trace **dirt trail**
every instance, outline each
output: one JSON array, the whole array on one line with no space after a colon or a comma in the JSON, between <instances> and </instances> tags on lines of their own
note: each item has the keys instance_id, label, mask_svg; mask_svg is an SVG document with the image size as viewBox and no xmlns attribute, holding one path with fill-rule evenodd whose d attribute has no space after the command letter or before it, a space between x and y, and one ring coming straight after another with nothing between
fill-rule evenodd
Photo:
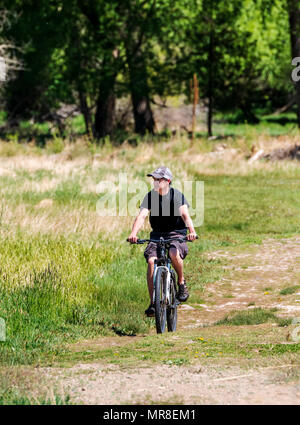
<instances>
[{"instance_id":1,"label":"dirt trail","mask_svg":"<svg viewBox=\"0 0 300 425\"><path fill-rule=\"evenodd\" d=\"M219 366L192 366L186 367L161 365L150 368L137 368L133 370L125 371L114 365L106 366L95 363L76 365L66 372L61 369L44 369L44 373L53 377L59 382L64 382L64 392L70 395L74 402L88 404L224 404L300 404L300 385L297 372L292 366L283 365L273 368L257 368L248 372L237 367L229 367L225 369Z\"/></svg>"},{"instance_id":2,"label":"dirt trail","mask_svg":"<svg viewBox=\"0 0 300 425\"><path fill-rule=\"evenodd\" d=\"M208 253L208 258L215 259L219 258L226 259L227 265L223 267L230 272L219 281L205 286L206 298L205 304L199 304L200 310L188 305L181 307L181 315L179 321L179 327L196 327L202 324L212 323L222 318L230 311L258 307L278 309L277 316L288 317L300 317L300 287L294 294L281 296L280 291L287 287L300 285L300 237L286 239L267 239L260 245L254 245L244 248L237 253L234 248L230 250L220 250Z\"/></svg>"},{"instance_id":3,"label":"dirt trail","mask_svg":"<svg viewBox=\"0 0 300 425\"><path fill-rule=\"evenodd\" d=\"M132 367L127 370L116 365L100 363L78 364L70 368L41 368L40 371L45 378L51 378L52 382L63 383L64 391L70 395L73 401L88 404L147 404L152 403L163 404L167 403L184 404L300 404L299 362L284 364L284 357L277 364L266 367L253 363L247 368L238 365L226 364L215 358L209 363L200 361L198 365L154 365L147 367ZM178 330L203 329L203 324L208 324L224 317L227 312L234 310L243 310L258 307L270 308L274 307L278 308L276 314L285 317L300 317L300 289L289 295L279 295L283 288L300 285L300 236L288 239L274 240L265 240L262 245L254 245L241 249L220 250L206 254L211 258L225 258L227 272L221 280L207 286L205 303L197 306L184 305L180 307L178 325ZM90 341L89 345L99 346L131 344L135 339L115 337ZM80 351L81 345L76 343L73 350Z\"/></svg>"}]
</instances>

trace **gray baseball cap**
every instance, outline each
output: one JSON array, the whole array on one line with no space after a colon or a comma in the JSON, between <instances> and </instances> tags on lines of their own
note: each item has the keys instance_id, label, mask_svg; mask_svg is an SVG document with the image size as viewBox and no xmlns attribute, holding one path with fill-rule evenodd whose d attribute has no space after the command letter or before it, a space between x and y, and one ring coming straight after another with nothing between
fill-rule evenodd
<instances>
[{"instance_id":1,"label":"gray baseball cap","mask_svg":"<svg viewBox=\"0 0 300 425\"><path fill-rule=\"evenodd\" d=\"M156 178L162 178L173 181L173 177L172 174L170 170L170 169L164 166L161 166L155 170L151 173L147 174L147 176L150 176Z\"/></svg>"}]
</instances>

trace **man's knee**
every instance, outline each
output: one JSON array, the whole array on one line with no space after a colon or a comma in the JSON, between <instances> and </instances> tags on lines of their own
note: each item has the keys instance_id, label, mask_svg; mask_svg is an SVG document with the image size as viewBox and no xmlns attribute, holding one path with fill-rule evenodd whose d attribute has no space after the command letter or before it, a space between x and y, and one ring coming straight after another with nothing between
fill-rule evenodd
<instances>
[{"instance_id":1,"label":"man's knee","mask_svg":"<svg viewBox=\"0 0 300 425\"><path fill-rule=\"evenodd\" d=\"M178 249L174 247L171 247L169 250L169 255L171 259L171 260L180 258Z\"/></svg>"},{"instance_id":2,"label":"man's knee","mask_svg":"<svg viewBox=\"0 0 300 425\"><path fill-rule=\"evenodd\" d=\"M153 266L155 261L157 258L158 257L150 257L148 260L148 266L151 267Z\"/></svg>"}]
</instances>

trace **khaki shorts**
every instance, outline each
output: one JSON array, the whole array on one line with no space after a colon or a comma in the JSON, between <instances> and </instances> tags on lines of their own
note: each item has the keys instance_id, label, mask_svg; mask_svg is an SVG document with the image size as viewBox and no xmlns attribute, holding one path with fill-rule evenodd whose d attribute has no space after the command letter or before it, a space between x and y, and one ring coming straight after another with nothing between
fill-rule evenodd
<instances>
[{"instance_id":1,"label":"khaki shorts","mask_svg":"<svg viewBox=\"0 0 300 425\"><path fill-rule=\"evenodd\" d=\"M153 242L149 242L144 252L144 256L146 260L147 263L150 257L158 257L158 251L157 253L158 248L158 244L157 244ZM187 256L188 252L188 247L186 242L183 242L175 241L170 243L170 248L175 247L178 251L181 258L183 259ZM184 236L179 234L175 236L179 238L183 237Z\"/></svg>"}]
</instances>

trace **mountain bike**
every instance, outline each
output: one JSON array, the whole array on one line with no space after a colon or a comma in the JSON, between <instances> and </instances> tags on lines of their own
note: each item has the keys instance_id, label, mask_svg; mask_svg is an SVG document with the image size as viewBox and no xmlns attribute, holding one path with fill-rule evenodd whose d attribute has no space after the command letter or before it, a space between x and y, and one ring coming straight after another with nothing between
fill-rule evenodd
<instances>
[{"instance_id":1,"label":"mountain bike","mask_svg":"<svg viewBox=\"0 0 300 425\"><path fill-rule=\"evenodd\" d=\"M153 287L154 285L153 298L153 303L155 307L155 320L157 333L164 333L166 325L169 332L175 331L177 326L177 308L180 303L176 297L177 292L176 277L175 271L171 268L171 261L169 254L170 243L173 241L178 241L182 242L186 241L191 242L186 237L165 239L162 236L159 240L151 239L138 239L136 243L139 244L143 244L147 242L153 242L158 244L158 257L154 262Z\"/></svg>"}]
</instances>

